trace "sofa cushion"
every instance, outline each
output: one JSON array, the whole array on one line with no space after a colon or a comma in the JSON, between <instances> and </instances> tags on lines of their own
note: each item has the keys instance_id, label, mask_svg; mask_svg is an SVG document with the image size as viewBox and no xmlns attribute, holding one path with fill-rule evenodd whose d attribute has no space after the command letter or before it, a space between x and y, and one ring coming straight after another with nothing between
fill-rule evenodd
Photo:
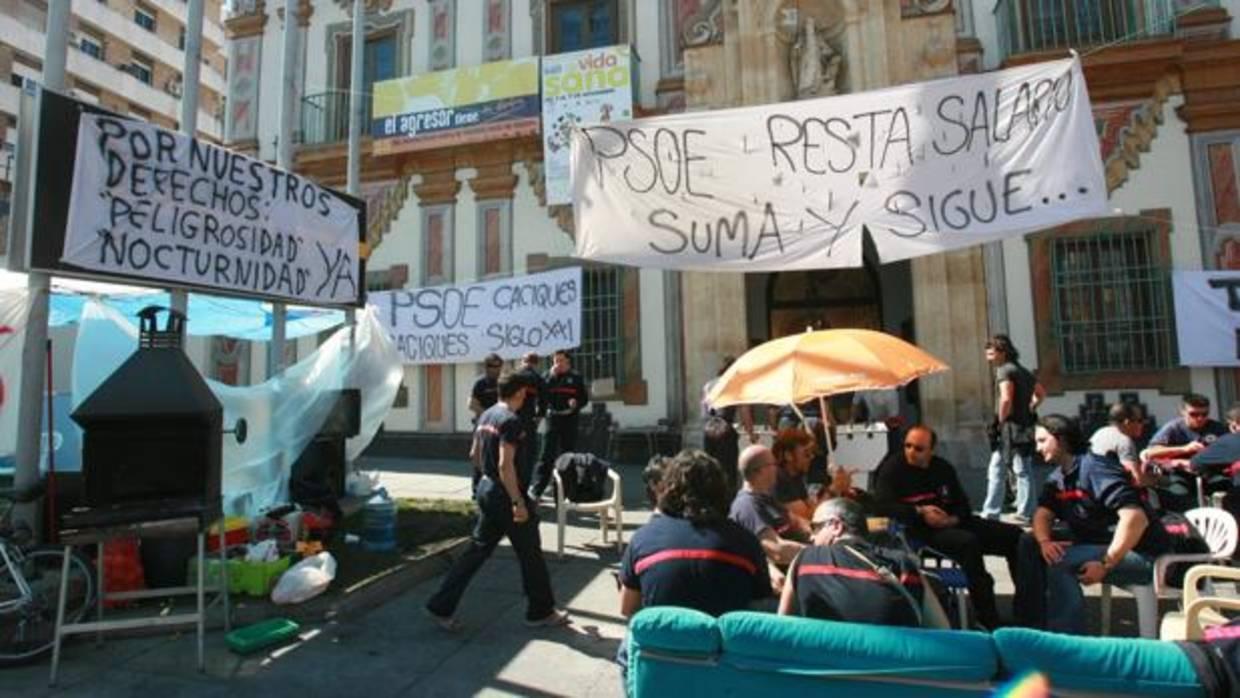
<instances>
[{"instance_id":1,"label":"sofa cushion","mask_svg":"<svg viewBox=\"0 0 1240 698\"><path fill-rule=\"evenodd\" d=\"M1196 697L1203 696L1204 692L1188 659L1175 644L1155 640L1081 637L1017 628L1000 629L993 637L1003 665L1014 675L1034 669L1046 674L1053 690L1076 691L1122 695L1148 695Z\"/></svg>"},{"instance_id":2,"label":"sofa cushion","mask_svg":"<svg viewBox=\"0 0 1240 698\"><path fill-rule=\"evenodd\" d=\"M989 636L981 633L867 625L749 612L735 612L719 618L724 661L741 668L772 669L824 676L834 674L858 674L972 683L992 680L998 672L998 658Z\"/></svg>"},{"instance_id":3,"label":"sofa cushion","mask_svg":"<svg viewBox=\"0 0 1240 698\"><path fill-rule=\"evenodd\" d=\"M668 652L714 655L720 651L720 638L716 618L696 610L672 607L653 607L643 609L632 618L629 627L631 652L641 648Z\"/></svg>"}]
</instances>

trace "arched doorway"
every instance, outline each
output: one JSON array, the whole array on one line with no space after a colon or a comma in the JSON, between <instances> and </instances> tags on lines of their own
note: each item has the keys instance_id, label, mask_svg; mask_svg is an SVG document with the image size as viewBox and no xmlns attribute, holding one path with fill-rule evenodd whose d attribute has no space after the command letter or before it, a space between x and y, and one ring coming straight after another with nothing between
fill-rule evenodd
<instances>
[{"instance_id":1,"label":"arched doorway","mask_svg":"<svg viewBox=\"0 0 1240 698\"><path fill-rule=\"evenodd\" d=\"M850 328L884 329L881 286L878 272L874 265L867 263L863 268L796 271L773 274L768 278L769 338L776 338L803 331L808 327L815 329Z\"/></svg>"}]
</instances>

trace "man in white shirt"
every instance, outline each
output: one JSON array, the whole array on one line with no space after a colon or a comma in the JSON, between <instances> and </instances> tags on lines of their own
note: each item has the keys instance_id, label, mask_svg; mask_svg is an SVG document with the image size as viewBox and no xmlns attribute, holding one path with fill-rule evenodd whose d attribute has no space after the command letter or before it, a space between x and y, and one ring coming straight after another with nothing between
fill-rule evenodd
<instances>
[{"instance_id":1,"label":"man in white shirt","mask_svg":"<svg viewBox=\"0 0 1240 698\"><path fill-rule=\"evenodd\" d=\"M1142 487L1152 486L1157 479L1152 472L1142 467L1136 440L1141 438L1144 428L1144 411L1137 405L1118 401L1109 407L1108 414L1108 425L1097 430L1090 438L1090 451L1094 454L1100 456L1114 455L1131 475L1135 485Z\"/></svg>"}]
</instances>

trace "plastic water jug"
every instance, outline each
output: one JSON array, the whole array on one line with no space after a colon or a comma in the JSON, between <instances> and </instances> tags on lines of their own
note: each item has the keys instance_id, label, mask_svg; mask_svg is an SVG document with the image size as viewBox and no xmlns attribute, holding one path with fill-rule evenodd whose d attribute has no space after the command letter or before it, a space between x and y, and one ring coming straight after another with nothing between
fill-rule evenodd
<instances>
[{"instance_id":1,"label":"plastic water jug","mask_svg":"<svg viewBox=\"0 0 1240 698\"><path fill-rule=\"evenodd\" d=\"M390 551L396 548L395 528L397 509L396 503L390 499L385 489L380 489L367 502L363 511L363 527L362 544L365 549L371 551Z\"/></svg>"}]
</instances>

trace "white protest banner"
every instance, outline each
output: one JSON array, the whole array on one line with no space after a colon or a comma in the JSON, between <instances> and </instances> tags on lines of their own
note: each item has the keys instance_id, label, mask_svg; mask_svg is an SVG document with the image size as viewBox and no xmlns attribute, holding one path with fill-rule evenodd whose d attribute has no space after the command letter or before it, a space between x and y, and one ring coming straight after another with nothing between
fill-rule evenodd
<instances>
[{"instance_id":1,"label":"white protest banner","mask_svg":"<svg viewBox=\"0 0 1240 698\"><path fill-rule=\"evenodd\" d=\"M1212 367L1240 366L1240 271L1175 271L1172 275L1180 364L1185 366Z\"/></svg>"},{"instance_id":2,"label":"white protest banner","mask_svg":"<svg viewBox=\"0 0 1240 698\"><path fill-rule=\"evenodd\" d=\"M907 259L1015 235L1106 212L1107 189L1094 122L1079 62L1070 59L863 93L744 108L689 113L577 128L572 143L576 254L580 258L645 267L749 272L861 266L863 226L870 231L882 261Z\"/></svg>"},{"instance_id":3,"label":"white protest banner","mask_svg":"<svg viewBox=\"0 0 1240 698\"><path fill-rule=\"evenodd\" d=\"M304 178L234 152L142 122L101 115L83 114L80 121L67 226L61 261L81 268L182 285L212 288L243 295L292 300L303 304L356 305L359 295L359 211L339 195Z\"/></svg>"},{"instance_id":4,"label":"white protest banner","mask_svg":"<svg viewBox=\"0 0 1240 698\"><path fill-rule=\"evenodd\" d=\"M582 268L574 267L514 278L466 284L370 293L367 300L377 307L377 316L389 333L407 364L471 363L480 361L490 352L507 359L517 358L530 351L547 354L559 349L573 349L581 344Z\"/></svg>"},{"instance_id":5,"label":"white protest banner","mask_svg":"<svg viewBox=\"0 0 1240 698\"><path fill-rule=\"evenodd\" d=\"M578 126L615 121L627 121L632 118L634 82L630 46L620 45L543 57L541 62L542 88L542 126L544 146L544 171L546 186L546 200L549 205L567 204L572 202L570 146L572 130Z\"/></svg>"}]
</instances>

